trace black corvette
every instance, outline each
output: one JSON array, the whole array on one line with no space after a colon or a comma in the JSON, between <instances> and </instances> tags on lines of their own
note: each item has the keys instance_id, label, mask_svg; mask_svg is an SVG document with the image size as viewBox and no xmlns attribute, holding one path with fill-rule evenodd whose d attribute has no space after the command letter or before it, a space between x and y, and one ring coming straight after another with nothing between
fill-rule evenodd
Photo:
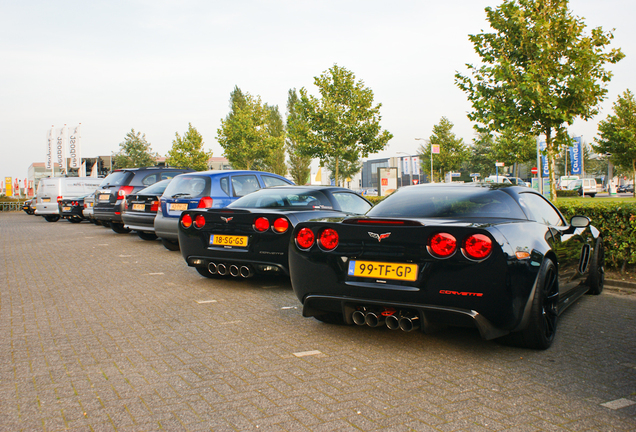
<instances>
[{"instance_id":1,"label":"black corvette","mask_svg":"<svg viewBox=\"0 0 636 432\"><path fill-rule=\"evenodd\" d=\"M348 215L363 215L373 206L367 200L348 189L328 186L281 186L258 190L238 199L222 209L195 209L183 212L179 224L179 243L182 254L188 265L194 267L201 275L211 278L228 276L239 277L250 277L255 274L289 274L287 253L292 229L300 222L315 218L341 218Z\"/></svg>"},{"instance_id":2,"label":"black corvette","mask_svg":"<svg viewBox=\"0 0 636 432\"><path fill-rule=\"evenodd\" d=\"M59 213L60 217L67 220L72 223L79 223L86 219L83 217L84 200L84 196L81 197L62 199L58 201L59 209Z\"/></svg>"},{"instance_id":3,"label":"black corvette","mask_svg":"<svg viewBox=\"0 0 636 432\"><path fill-rule=\"evenodd\" d=\"M362 217L316 220L300 223L294 228L289 253L290 274L293 289L303 305L303 314L325 322L380 326L408 331L420 328L425 331L443 325L477 327L482 337L488 339L500 338L513 345L539 349L547 349L554 339L559 315L584 293L601 294L604 281L604 252L602 239L587 217L575 216L568 223L551 203L531 188L495 184L414 185L398 190Z\"/></svg>"}]
</instances>

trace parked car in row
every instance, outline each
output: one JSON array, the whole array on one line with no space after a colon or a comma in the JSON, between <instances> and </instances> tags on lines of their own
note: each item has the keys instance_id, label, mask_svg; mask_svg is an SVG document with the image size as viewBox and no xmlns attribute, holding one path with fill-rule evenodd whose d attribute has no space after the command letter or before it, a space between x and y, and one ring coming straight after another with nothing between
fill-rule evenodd
<instances>
[{"instance_id":1,"label":"parked car in row","mask_svg":"<svg viewBox=\"0 0 636 432\"><path fill-rule=\"evenodd\" d=\"M303 306L303 315L327 322L379 326L409 331L421 328L427 330L439 325L476 327L484 339L503 338L504 342L528 348L545 349L551 345L556 334L559 315L585 293L600 294L604 283L604 253L602 237L586 216L574 216L568 223L556 208L539 193L529 188L496 184L473 183L469 184L428 184L400 189L377 205L363 217L347 217L301 222L294 229L289 251L289 262L292 287Z\"/></svg>"},{"instance_id":2,"label":"parked car in row","mask_svg":"<svg viewBox=\"0 0 636 432\"><path fill-rule=\"evenodd\" d=\"M159 181L172 178L178 174L194 171L190 169L186 169L163 167L143 167L141 168L127 168L114 170L111 174L104 178L95 194L95 200L93 210L93 217L102 224L109 225L116 233L128 233L130 230L125 227L121 216L123 204L127 195L134 193L151 185Z\"/></svg>"},{"instance_id":3,"label":"parked car in row","mask_svg":"<svg viewBox=\"0 0 636 432\"><path fill-rule=\"evenodd\" d=\"M159 209L159 199L172 179L167 179L158 182L133 194L127 196L123 207L122 218L125 229L136 231L139 237L145 240L157 240L154 227L154 221Z\"/></svg>"},{"instance_id":4,"label":"parked car in row","mask_svg":"<svg viewBox=\"0 0 636 432\"><path fill-rule=\"evenodd\" d=\"M179 242L182 254L187 264L197 270L203 277L214 278L229 276L246 278L256 274L278 274L289 275L288 254L291 232L298 223L310 219L340 217L350 215L363 215L372 207L371 203L350 189L327 186L280 186L258 190L242 197L222 209L196 209L184 211L181 215L179 227Z\"/></svg>"},{"instance_id":5,"label":"parked car in row","mask_svg":"<svg viewBox=\"0 0 636 432\"><path fill-rule=\"evenodd\" d=\"M166 189L160 200L160 209L154 221L155 234L160 238L164 247L170 250L179 250L178 234L179 218L184 210L199 208L222 208L241 197L249 193L262 188L293 184L290 180L278 175L266 172L243 170L211 170L213 171L193 172L176 176Z\"/></svg>"},{"instance_id":6,"label":"parked car in row","mask_svg":"<svg viewBox=\"0 0 636 432\"><path fill-rule=\"evenodd\" d=\"M33 199L26 200L23 204L21 209L26 213L29 215L34 215L35 213L35 198L31 198Z\"/></svg>"},{"instance_id":7,"label":"parked car in row","mask_svg":"<svg viewBox=\"0 0 636 432\"><path fill-rule=\"evenodd\" d=\"M61 218L67 220L72 223L78 223L85 220L83 213L84 207L84 202L85 196L74 198L64 198L58 202L59 208L59 213Z\"/></svg>"},{"instance_id":8,"label":"parked car in row","mask_svg":"<svg viewBox=\"0 0 636 432\"><path fill-rule=\"evenodd\" d=\"M568 184L567 189L577 191L579 196L588 195L594 198L597 192L597 186L595 178L586 178L584 179L580 179L573 181Z\"/></svg>"},{"instance_id":9,"label":"parked car in row","mask_svg":"<svg viewBox=\"0 0 636 432\"><path fill-rule=\"evenodd\" d=\"M628 184L626 185L621 185L617 187L617 192L620 193L633 193L634 191L634 185L632 184Z\"/></svg>"},{"instance_id":10,"label":"parked car in row","mask_svg":"<svg viewBox=\"0 0 636 432\"><path fill-rule=\"evenodd\" d=\"M47 178L42 178L39 183L36 196L36 206L35 215L42 216L49 222L55 222L60 219L60 215L58 202L64 199L75 198L81 197L93 192L100 186L102 179L91 177L51 177Z\"/></svg>"}]
</instances>

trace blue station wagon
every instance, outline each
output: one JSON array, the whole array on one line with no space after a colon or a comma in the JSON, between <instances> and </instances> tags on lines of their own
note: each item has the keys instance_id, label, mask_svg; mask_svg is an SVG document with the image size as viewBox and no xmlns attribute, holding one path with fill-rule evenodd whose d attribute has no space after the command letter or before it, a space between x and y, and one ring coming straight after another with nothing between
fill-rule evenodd
<instances>
[{"instance_id":1,"label":"blue station wagon","mask_svg":"<svg viewBox=\"0 0 636 432\"><path fill-rule=\"evenodd\" d=\"M170 250L179 250L178 235L178 222L182 211L197 208L222 208L241 197L258 189L275 186L294 185L291 181L276 174L258 171L240 170L214 170L212 171L186 173L176 176L168 186L160 200L160 209L154 221L155 234L160 238L164 246Z\"/></svg>"}]
</instances>

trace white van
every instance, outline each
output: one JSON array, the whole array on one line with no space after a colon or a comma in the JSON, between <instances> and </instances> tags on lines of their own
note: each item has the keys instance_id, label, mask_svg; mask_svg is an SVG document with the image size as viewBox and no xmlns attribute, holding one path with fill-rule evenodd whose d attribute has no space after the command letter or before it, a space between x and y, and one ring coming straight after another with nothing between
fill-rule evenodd
<instances>
[{"instance_id":1,"label":"white van","mask_svg":"<svg viewBox=\"0 0 636 432\"><path fill-rule=\"evenodd\" d=\"M578 192L579 196L588 195L592 197L596 196L597 190L597 186L595 178L586 178L584 179L579 179L569 183L567 189L570 190L575 190Z\"/></svg>"},{"instance_id":2,"label":"white van","mask_svg":"<svg viewBox=\"0 0 636 432\"><path fill-rule=\"evenodd\" d=\"M94 192L100 185L103 179L91 177L51 177L41 179L38 186L36 197L35 214L42 216L49 222L54 222L60 219L58 201L62 199L80 197Z\"/></svg>"}]
</instances>

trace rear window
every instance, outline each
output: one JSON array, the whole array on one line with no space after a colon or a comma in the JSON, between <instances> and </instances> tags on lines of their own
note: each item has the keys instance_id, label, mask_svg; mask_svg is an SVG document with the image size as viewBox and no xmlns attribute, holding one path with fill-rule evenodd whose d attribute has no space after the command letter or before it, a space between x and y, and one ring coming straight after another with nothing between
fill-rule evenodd
<instances>
[{"instance_id":1,"label":"rear window","mask_svg":"<svg viewBox=\"0 0 636 432\"><path fill-rule=\"evenodd\" d=\"M126 171L115 171L109 175L104 179L100 185L100 187L113 186L124 186L129 184L130 179L133 175L133 173Z\"/></svg>"},{"instance_id":2,"label":"rear window","mask_svg":"<svg viewBox=\"0 0 636 432\"><path fill-rule=\"evenodd\" d=\"M302 192L286 189L263 189L240 198L229 205L227 207L238 208L275 208L299 210L332 209L331 203L325 195L319 191L310 191Z\"/></svg>"},{"instance_id":3,"label":"rear window","mask_svg":"<svg viewBox=\"0 0 636 432\"><path fill-rule=\"evenodd\" d=\"M366 215L374 217L444 218L503 218L526 219L525 215L515 200L509 195L493 187L431 187L423 186L405 188L399 190L372 208Z\"/></svg>"},{"instance_id":4,"label":"rear window","mask_svg":"<svg viewBox=\"0 0 636 432\"><path fill-rule=\"evenodd\" d=\"M291 183L287 181L279 178L267 175L261 175L261 177L265 186L266 187L285 186L290 184Z\"/></svg>"},{"instance_id":5,"label":"rear window","mask_svg":"<svg viewBox=\"0 0 636 432\"><path fill-rule=\"evenodd\" d=\"M211 182L209 177L198 175L197 176L191 175L181 175L174 178L170 183L164 192L163 196L169 198L200 198L204 196L209 196L210 192L210 186Z\"/></svg>"},{"instance_id":6,"label":"rear window","mask_svg":"<svg viewBox=\"0 0 636 432\"><path fill-rule=\"evenodd\" d=\"M169 178L168 180L164 180L156 183L152 185L137 192L137 194L142 195L162 195L165 190L169 184L171 180Z\"/></svg>"}]
</instances>

